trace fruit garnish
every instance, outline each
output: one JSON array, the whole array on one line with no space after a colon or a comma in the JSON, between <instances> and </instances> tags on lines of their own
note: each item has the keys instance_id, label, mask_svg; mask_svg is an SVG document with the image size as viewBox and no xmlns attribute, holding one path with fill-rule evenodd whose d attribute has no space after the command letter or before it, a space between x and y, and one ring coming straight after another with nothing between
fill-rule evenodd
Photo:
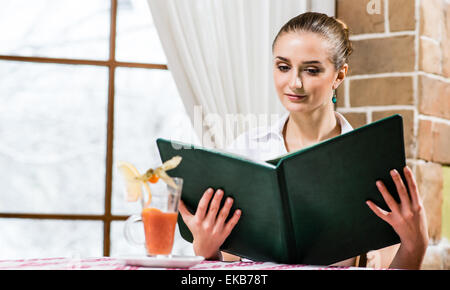
<instances>
[{"instance_id":1,"label":"fruit garnish","mask_svg":"<svg viewBox=\"0 0 450 290\"><path fill-rule=\"evenodd\" d=\"M181 156L175 156L165 162L163 164L160 168L165 171L170 170L176 168L179 164L181 162L182 158Z\"/></svg>"},{"instance_id":2,"label":"fruit garnish","mask_svg":"<svg viewBox=\"0 0 450 290\"><path fill-rule=\"evenodd\" d=\"M159 176L155 174L152 174L150 178L148 180L150 183L154 183L158 182L159 178Z\"/></svg>"},{"instance_id":3,"label":"fruit garnish","mask_svg":"<svg viewBox=\"0 0 450 290\"><path fill-rule=\"evenodd\" d=\"M150 201L151 199L151 192L149 187L147 183L141 181L139 178L141 176L135 166L130 163L122 161L120 161L116 164L118 169L121 173L124 178L125 182L127 201L132 202L139 201L137 200L142 199L142 185L147 190Z\"/></svg>"},{"instance_id":4,"label":"fruit garnish","mask_svg":"<svg viewBox=\"0 0 450 290\"><path fill-rule=\"evenodd\" d=\"M134 165L128 162L120 161L117 163L117 167L123 176L125 181L126 189L127 201L132 202L136 201L141 200L142 206L147 207L151 203L152 197L151 193L150 188L147 182L156 183L161 179L170 186L176 189L177 186L171 177L167 175L166 170L170 170L178 166L182 159L180 156L176 156L165 162L159 167L155 169L150 169L146 171L146 173L141 175ZM143 185L148 193L148 199L145 205L143 204L142 187Z\"/></svg>"},{"instance_id":5,"label":"fruit garnish","mask_svg":"<svg viewBox=\"0 0 450 290\"><path fill-rule=\"evenodd\" d=\"M179 156L175 156L165 162L159 167L155 169L149 169L145 174L140 177L140 180L146 181L153 177L154 176L153 178L160 178L166 183L170 186L176 189L178 187L177 186L173 180L169 175L167 175L166 171L169 170L173 169L178 166L182 159L183 158Z\"/></svg>"}]
</instances>

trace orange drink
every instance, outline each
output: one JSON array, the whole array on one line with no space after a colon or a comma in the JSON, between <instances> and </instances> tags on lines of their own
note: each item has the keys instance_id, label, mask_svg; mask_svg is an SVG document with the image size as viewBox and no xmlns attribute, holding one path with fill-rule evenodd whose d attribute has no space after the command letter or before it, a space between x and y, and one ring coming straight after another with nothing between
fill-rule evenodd
<instances>
[{"instance_id":1,"label":"orange drink","mask_svg":"<svg viewBox=\"0 0 450 290\"><path fill-rule=\"evenodd\" d=\"M151 256L156 255L170 255L172 251L177 220L178 212L178 206L181 195L183 183L183 178L174 177L169 184L157 180L149 184L149 191L148 199L143 201L143 207L140 215L133 215L128 218L125 224L124 233L126 240L132 244L141 246L145 245L146 254ZM132 233L133 224L142 222L143 226L139 228L144 231L145 241L137 242Z\"/></svg>"},{"instance_id":2,"label":"orange drink","mask_svg":"<svg viewBox=\"0 0 450 290\"><path fill-rule=\"evenodd\" d=\"M162 212L161 210L154 208L144 208L142 212L142 219L144 226L146 248L148 254L153 255L169 255L172 250L174 240L174 236L177 219L177 212Z\"/></svg>"}]
</instances>

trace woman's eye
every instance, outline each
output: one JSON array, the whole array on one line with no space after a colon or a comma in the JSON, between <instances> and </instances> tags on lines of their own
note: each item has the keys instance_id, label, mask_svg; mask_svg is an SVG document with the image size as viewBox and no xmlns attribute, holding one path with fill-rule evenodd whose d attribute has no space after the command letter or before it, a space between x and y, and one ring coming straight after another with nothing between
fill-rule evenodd
<instances>
[{"instance_id":1,"label":"woman's eye","mask_svg":"<svg viewBox=\"0 0 450 290\"><path fill-rule=\"evenodd\" d=\"M320 71L320 69L310 68L304 70L310 74L315 75L319 73Z\"/></svg>"},{"instance_id":2,"label":"woman's eye","mask_svg":"<svg viewBox=\"0 0 450 290\"><path fill-rule=\"evenodd\" d=\"M281 72L286 72L290 69L289 66L281 65L279 65L278 68Z\"/></svg>"}]
</instances>

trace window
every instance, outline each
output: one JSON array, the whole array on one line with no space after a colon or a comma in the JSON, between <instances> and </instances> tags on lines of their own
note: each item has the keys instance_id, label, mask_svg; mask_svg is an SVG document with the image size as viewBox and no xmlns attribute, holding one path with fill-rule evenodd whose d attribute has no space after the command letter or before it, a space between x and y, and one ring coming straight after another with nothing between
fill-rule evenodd
<instances>
[{"instance_id":1,"label":"window","mask_svg":"<svg viewBox=\"0 0 450 290\"><path fill-rule=\"evenodd\" d=\"M146 0L91 0L81 4L76 0L0 0L0 131L0 181L2 185L0 200L0 259L59 256L107 256L136 251L126 244L122 235L123 222L130 214L137 213L137 204L125 202L120 182L116 179L115 162L119 160L130 161L141 171L160 163L155 141L157 137L180 137L187 132L193 132L170 72L167 68L166 61ZM189 254L191 249L177 234L174 253Z\"/></svg>"}]
</instances>

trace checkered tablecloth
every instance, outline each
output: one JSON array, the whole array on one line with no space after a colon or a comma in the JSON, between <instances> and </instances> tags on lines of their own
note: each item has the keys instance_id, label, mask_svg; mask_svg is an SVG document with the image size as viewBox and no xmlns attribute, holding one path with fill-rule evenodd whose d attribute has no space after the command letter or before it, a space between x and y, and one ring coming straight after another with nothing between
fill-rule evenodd
<instances>
[{"instance_id":1,"label":"checkered tablecloth","mask_svg":"<svg viewBox=\"0 0 450 290\"><path fill-rule=\"evenodd\" d=\"M111 257L83 258L80 259L66 258L59 258L26 259L12 260L0 260L0 270L16 269L31 270L118 270L138 270L165 269L163 268L151 268L126 265L119 259ZM360 270L365 268L347 267L329 267L293 264L279 264L268 262L231 262L209 261L204 261L187 269L192 270L331 270Z\"/></svg>"}]
</instances>

